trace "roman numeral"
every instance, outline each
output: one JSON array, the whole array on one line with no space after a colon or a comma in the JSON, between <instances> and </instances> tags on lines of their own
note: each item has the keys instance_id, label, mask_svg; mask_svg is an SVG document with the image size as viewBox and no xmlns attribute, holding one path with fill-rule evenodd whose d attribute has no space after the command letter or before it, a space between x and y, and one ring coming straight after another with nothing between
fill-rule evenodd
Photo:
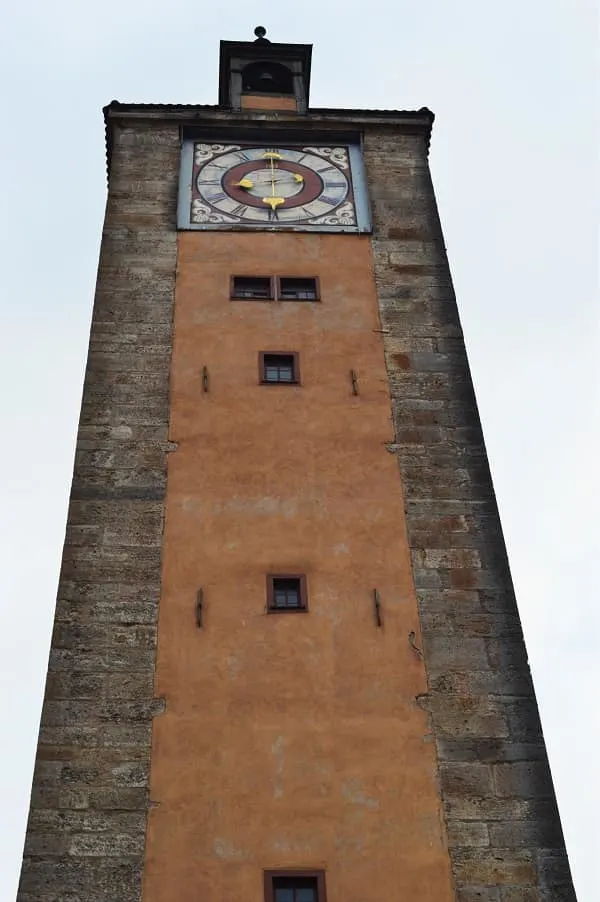
<instances>
[{"instance_id":1,"label":"roman numeral","mask_svg":"<svg viewBox=\"0 0 600 902\"><path fill-rule=\"evenodd\" d=\"M222 200L226 199L227 195L223 192L218 192L216 193L211 195L207 198L211 203L215 203Z\"/></svg>"},{"instance_id":2,"label":"roman numeral","mask_svg":"<svg viewBox=\"0 0 600 902\"><path fill-rule=\"evenodd\" d=\"M321 195L318 199L323 202L331 206L336 206L340 203L339 199L333 198L331 198L325 195Z\"/></svg>"},{"instance_id":3,"label":"roman numeral","mask_svg":"<svg viewBox=\"0 0 600 902\"><path fill-rule=\"evenodd\" d=\"M236 155L237 155L237 157L244 161L251 161L252 158L246 153L243 151L238 151Z\"/></svg>"},{"instance_id":4,"label":"roman numeral","mask_svg":"<svg viewBox=\"0 0 600 902\"><path fill-rule=\"evenodd\" d=\"M218 186L221 184L221 180L217 178L218 179L202 179L200 183L204 186Z\"/></svg>"},{"instance_id":5,"label":"roman numeral","mask_svg":"<svg viewBox=\"0 0 600 902\"><path fill-rule=\"evenodd\" d=\"M346 183L342 181L328 181L326 180L324 184L327 189L331 188L335 189L338 188L346 188Z\"/></svg>"},{"instance_id":6,"label":"roman numeral","mask_svg":"<svg viewBox=\"0 0 600 902\"><path fill-rule=\"evenodd\" d=\"M248 205L238 204L232 211L231 209L231 214L236 216L243 217L246 213L248 209Z\"/></svg>"}]
</instances>

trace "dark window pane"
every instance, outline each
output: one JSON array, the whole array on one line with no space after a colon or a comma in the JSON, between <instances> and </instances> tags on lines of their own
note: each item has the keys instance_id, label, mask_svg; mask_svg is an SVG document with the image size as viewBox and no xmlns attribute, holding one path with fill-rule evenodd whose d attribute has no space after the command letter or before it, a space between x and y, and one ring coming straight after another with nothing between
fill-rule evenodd
<instances>
[{"instance_id":1,"label":"dark window pane","mask_svg":"<svg viewBox=\"0 0 600 902\"><path fill-rule=\"evenodd\" d=\"M294 368L294 360L293 355L283 355L265 354L263 360L263 380L269 382L294 383L296 380Z\"/></svg>"},{"instance_id":2,"label":"dark window pane","mask_svg":"<svg viewBox=\"0 0 600 902\"><path fill-rule=\"evenodd\" d=\"M317 300L317 290L316 279L312 278L284 278L280 279L280 295L281 300Z\"/></svg>"},{"instance_id":3,"label":"dark window pane","mask_svg":"<svg viewBox=\"0 0 600 902\"><path fill-rule=\"evenodd\" d=\"M273 882L273 886L275 902L318 902L317 891L317 880L313 877L298 877L274 878Z\"/></svg>"},{"instance_id":4,"label":"dark window pane","mask_svg":"<svg viewBox=\"0 0 600 902\"><path fill-rule=\"evenodd\" d=\"M287 596L285 591L281 591L275 590L275 605L278 607L285 607L287 603Z\"/></svg>"},{"instance_id":5,"label":"dark window pane","mask_svg":"<svg viewBox=\"0 0 600 902\"><path fill-rule=\"evenodd\" d=\"M266 277L233 277L233 297L238 298L253 299L270 299L272 295L271 280Z\"/></svg>"},{"instance_id":6,"label":"dark window pane","mask_svg":"<svg viewBox=\"0 0 600 902\"><path fill-rule=\"evenodd\" d=\"M301 607L302 602L300 588L300 579L274 579L273 592L274 606L279 609L284 608L296 608Z\"/></svg>"},{"instance_id":7,"label":"dark window pane","mask_svg":"<svg viewBox=\"0 0 600 902\"><path fill-rule=\"evenodd\" d=\"M313 887L306 887L304 888L298 888L296 892L296 898L295 902L316 902L316 895L315 891Z\"/></svg>"}]
</instances>

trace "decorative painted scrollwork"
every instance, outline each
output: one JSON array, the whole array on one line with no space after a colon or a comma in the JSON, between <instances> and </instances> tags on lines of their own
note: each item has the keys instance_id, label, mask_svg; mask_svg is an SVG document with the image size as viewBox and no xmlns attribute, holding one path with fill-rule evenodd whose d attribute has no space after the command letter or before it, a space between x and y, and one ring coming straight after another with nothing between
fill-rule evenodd
<instances>
[{"instance_id":1,"label":"decorative painted scrollwork","mask_svg":"<svg viewBox=\"0 0 600 902\"><path fill-rule=\"evenodd\" d=\"M217 212L211 207L196 198L192 201L191 216L191 222L196 223L211 223L215 224L222 223L236 223L238 220L230 216Z\"/></svg>"},{"instance_id":2,"label":"decorative painted scrollwork","mask_svg":"<svg viewBox=\"0 0 600 902\"><path fill-rule=\"evenodd\" d=\"M198 143L194 145L194 157L196 165L202 165L212 158L221 154L240 149L240 145L226 145L214 144Z\"/></svg>"},{"instance_id":3,"label":"decorative painted scrollwork","mask_svg":"<svg viewBox=\"0 0 600 902\"><path fill-rule=\"evenodd\" d=\"M356 224L356 220L354 208L350 202L346 202L339 207L334 214L319 217L309 220L309 223L315 225L329 225L333 226L337 225L342 226Z\"/></svg>"},{"instance_id":4,"label":"decorative painted scrollwork","mask_svg":"<svg viewBox=\"0 0 600 902\"><path fill-rule=\"evenodd\" d=\"M302 151L312 153L325 158L330 159L332 163L343 169L348 169L349 165L347 149L343 147L319 147L311 146L309 147L304 147Z\"/></svg>"}]
</instances>

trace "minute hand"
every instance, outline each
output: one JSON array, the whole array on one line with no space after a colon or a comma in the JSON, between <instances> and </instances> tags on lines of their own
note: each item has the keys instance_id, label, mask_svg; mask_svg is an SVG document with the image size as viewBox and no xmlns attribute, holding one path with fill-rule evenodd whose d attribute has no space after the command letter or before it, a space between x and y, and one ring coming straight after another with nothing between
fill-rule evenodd
<instances>
[{"instance_id":1,"label":"minute hand","mask_svg":"<svg viewBox=\"0 0 600 902\"><path fill-rule=\"evenodd\" d=\"M265 204L269 205L274 215L276 215L276 210L278 206L285 203L285 198L276 196L275 193L275 182L273 158L270 159L271 169L271 182L272 192L270 197L263 197L262 200Z\"/></svg>"}]
</instances>

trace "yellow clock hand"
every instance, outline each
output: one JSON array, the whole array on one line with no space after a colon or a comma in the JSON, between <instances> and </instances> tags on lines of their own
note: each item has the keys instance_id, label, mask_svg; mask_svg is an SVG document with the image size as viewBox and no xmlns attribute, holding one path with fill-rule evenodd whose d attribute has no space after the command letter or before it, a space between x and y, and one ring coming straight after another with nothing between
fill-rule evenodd
<instances>
[{"instance_id":1,"label":"yellow clock hand","mask_svg":"<svg viewBox=\"0 0 600 902\"><path fill-rule=\"evenodd\" d=\"M275 185L274 154L269 154L268 159L270 160L271 178L272 193L270 197L262 198L263 202L269 205L274 214L277 207L285 202L285 198L275 196Z\"/></svg>"},{"instance_id":2,"label":"yellow clock hand","mask_svg":"<svg viewBox=\"0 0 600 902\"><path fill-rule=\"evenodd\" d=\"M234 185L248 190L254 187L254 182L250 179L245 177L237 182L233 183Z\"/></svg>"}]
</instances>

